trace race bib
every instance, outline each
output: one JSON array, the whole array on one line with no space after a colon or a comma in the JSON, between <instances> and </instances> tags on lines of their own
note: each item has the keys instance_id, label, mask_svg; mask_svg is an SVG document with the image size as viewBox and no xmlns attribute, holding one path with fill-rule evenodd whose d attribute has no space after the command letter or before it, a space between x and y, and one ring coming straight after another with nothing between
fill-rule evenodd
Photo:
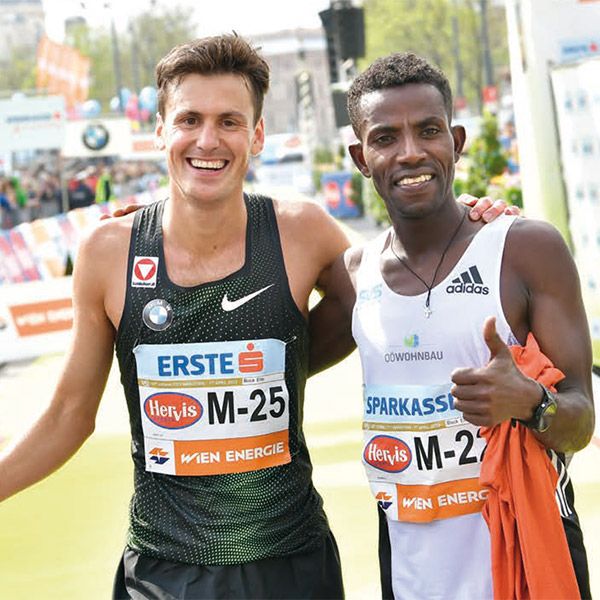
<instances>
[{"instance_id":1,"label":"race bib","mask_svg":"<svg viewBox=\"0 0 600 600\"><path fill-rule=\"evenodd\" d=\"M199 476L253 471L289 463L291 459L289 448L289 396L285 380L285 342L273 339L166 345L139 345L134 350L137 368L141 415L144 438L147 471L182 476Z\"/></svg>"},{"instance_id":2,"label":"race bib","mask_svg":"<svg viewBox=\"0 0 600 600\"><path fill-rule=\"evenodd\" d=\"M479 428L465 421L461 413L454 408L454 400L450 392L451 384L425 386L384 386L366 385L364 391L364 416L363 420L364 444L362 459L372 491L389 518L402 521L425 522L481 511L487 492L479 484L480 465L486 441L480 437Z\"/></svg>"}]
</instances>

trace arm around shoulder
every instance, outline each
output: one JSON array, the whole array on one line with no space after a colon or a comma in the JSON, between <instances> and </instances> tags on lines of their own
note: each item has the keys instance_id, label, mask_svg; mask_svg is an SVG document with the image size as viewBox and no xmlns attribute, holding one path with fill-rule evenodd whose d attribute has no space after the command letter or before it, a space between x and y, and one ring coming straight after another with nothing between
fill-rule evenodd
<instances>
[{"instance_id":1,"label":"arm around shoulder","mask_svg":"<svg viewBox=\"0 0 600 600\"><path fill-rule=\"evenodd\" d=\"M338 257L322 282L323 298L310 312L309 319L309 328L311 338L309 372L312 375L332 366L347 356L355 347L355 342L352 335L352 313L356 298L354 273L362 255L362 248L348 248L344 254Z\"/></svg>"}]
</instances>

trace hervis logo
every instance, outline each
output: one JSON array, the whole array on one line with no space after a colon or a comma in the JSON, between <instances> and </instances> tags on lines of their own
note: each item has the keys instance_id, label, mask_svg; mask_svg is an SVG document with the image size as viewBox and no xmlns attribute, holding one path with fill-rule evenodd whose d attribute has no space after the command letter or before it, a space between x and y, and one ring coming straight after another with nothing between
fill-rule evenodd
<instances>
[{"instance_id":1,"label":"hervis logo","mask_svg":"<svg viewBox=\"0 0 600 600\"><path fill-rule=\"evenodd\" d=\"M154 424L167 429L180 429L188 427L194 424L201 418L203 411L201 404L197 399L189 395L172 392L160 392L151 395L144 401L144 411L146 415Z\"/></svg>"},{"instance_id":2,"label":"hervis logo","mask_svg":"<svg viewBox=\"0 0 600 600\"><path fill-rule=\"evenodd\" d=\"M391 473L398 473L404 471L410 464L412 460L412 454L410 449L406 443L400 439L391 436L383 435L378 435L371 439L366 446L363 453L363 458L366 463L380 470Z\"/></svg>"},{"instance_id":3,"label":"hervis logo","mask_svg":"<svg viewBox=\"0 0 600 600\"><path fill-rule=\"evenodd\" d=\"M149 451L150 460L154 462L158 465L161 465L165 463L169 460L168 452L159 447L156 447Z\"/></svg>"}]
</instances>

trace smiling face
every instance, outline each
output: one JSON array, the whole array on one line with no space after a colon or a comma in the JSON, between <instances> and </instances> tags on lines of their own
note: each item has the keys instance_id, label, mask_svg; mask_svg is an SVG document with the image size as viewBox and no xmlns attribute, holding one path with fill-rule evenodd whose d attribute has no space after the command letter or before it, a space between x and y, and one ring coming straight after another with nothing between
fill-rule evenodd
<instances>
[{"instance_id":1,"label":"smiling face","mask_svg":"<svg viewBox=\"0 0 600 600\"><path fill-rule=\"evenodd\" d=\"M350 147L350 152L355 163L364 176L373 178L374 186L384 201L393 222L395 217L412 218L424 216L436 211L443 203L454 198L452 188L454 176L454 166L460 155L465 139L464 128L450 126L442 94L432 84L411 84L387 88L365 94L360 101L360 142Z\"/></svg>"},{"instance_id":2,"label":"smiling face","mask_svg":"<svg viewBox=\"0 0 600 600\"><path fill-rule=\"evenodd\" d=\"M262 149L264 141L264 127L262 118L255 124L254 108L251 95L245 79L235 74L203 75L190 73L170 89L165 108L164 118L157 117L156 136L158 145L166 151L171 193L174 198L180 197L206 203L221 202L242 197L243 183L251 154L258 154Z\"/></svg>"}]
</instances>

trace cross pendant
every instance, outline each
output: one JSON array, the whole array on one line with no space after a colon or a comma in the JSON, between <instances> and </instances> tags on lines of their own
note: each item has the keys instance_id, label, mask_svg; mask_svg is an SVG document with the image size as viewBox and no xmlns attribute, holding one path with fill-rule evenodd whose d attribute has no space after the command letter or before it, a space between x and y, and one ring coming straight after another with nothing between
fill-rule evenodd
<instances>
[{"instance_id":1,"label":"cross pendant","mask_svg":"<svg viewBox=\"0 0 600 600\"><path fill-rule=\"evenodd\" d=\"M428 320L432 314L432 310L427 306L425 306L424 311L425 316Z\"/></svg>"}]
</instances>

